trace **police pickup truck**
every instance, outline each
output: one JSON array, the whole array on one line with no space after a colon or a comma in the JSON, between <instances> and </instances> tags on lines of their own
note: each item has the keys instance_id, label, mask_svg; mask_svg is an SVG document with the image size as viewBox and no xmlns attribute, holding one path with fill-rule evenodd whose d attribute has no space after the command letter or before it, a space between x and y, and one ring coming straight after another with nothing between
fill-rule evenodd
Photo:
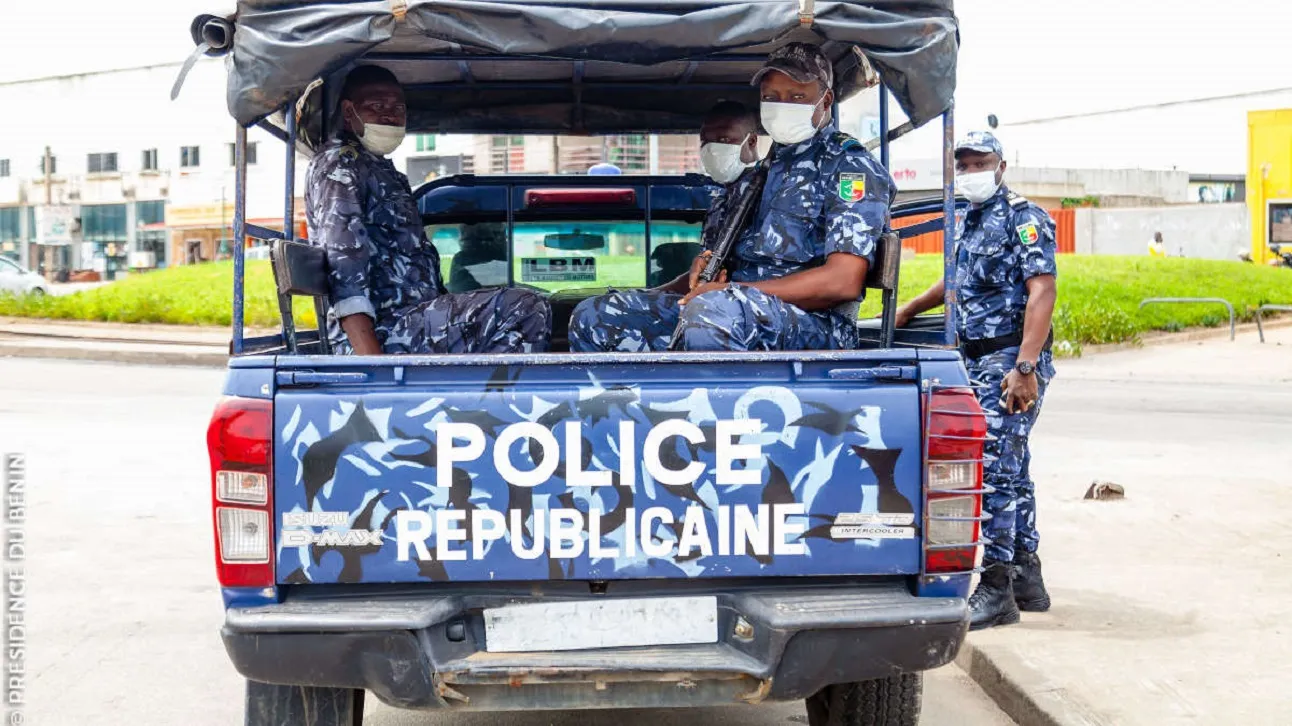
<instances>
[{"instance_id":1,"label":"police pickup truck","mask_svg":"<svg viewBox=\"0 0 1292 726\"><path fill-rule=\"evenodd\" d=\"M237 130L237 234L275 242L273 264L285 320L282 335L247 340L241 327L243 257L237 249L234 330L227 380L208 429L216 566L226 609L221 635L235 669L247 679L247 724L359 725L367 693L394 707L443 711L679 707L805 700L811 725L917 722L921 672L954 659L967 630L966 594L978 560L985 422L957 353L944 347L941 329L892 331L901 240L886 234L866 286L884 298L886 315L857 350L831 352L571 354L564 329L574 304L605 289L653 286L684 272L695 255L712 187L700 176L455 176L433 181L416 192L428 235L441 253L450 290L521 284L545 291L553 307L552 351L534 355L336 356L318 331L296 330L291 300L309 296L323 310L327 269L316 249L245 221L247 128L258 124L303 153L326 134L337 69L356 59L390 66L410 85L410 132L520 130L526 133L616 133L637 129L695 133L700 115L719 97L744 93L760 59L790 33L819 42L836 64L840 98L863 89L868 43L907 49L870 59L910 117L920 123L948 110L951 90L926 74L954 72L954 19L941 1L895 23L920 3L643 2L612 12L598 2L242 3L237 17L204 16L193 27L210 52L231 51L229 99ZM951 210L950 198L897 209L895 216ZM747 34L714 48L725 27ZM472 32L490 26L493 47Z\"/></svg>"}]
</instances>

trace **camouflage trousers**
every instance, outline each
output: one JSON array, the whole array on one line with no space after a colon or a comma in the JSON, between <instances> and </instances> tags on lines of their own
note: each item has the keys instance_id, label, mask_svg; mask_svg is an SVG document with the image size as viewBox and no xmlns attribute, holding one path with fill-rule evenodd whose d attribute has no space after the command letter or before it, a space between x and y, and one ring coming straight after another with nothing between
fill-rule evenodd
<instances>
[{"instance_id":1,"label":"camouflage trousers","mask_svg":"<svg viewBox=\"0 0 1292 726\"><path fill-rule=\"evenodd\" d=\"M1007 413L1001 401L1002 394L1001 383L1016 364L1019 348L1013 347L966 362L970 379L985 386L977 390L979 400L987 416L990 434L997 440L986 443L985 453L992 460L984 468L984 483L996 491L984 496L984 510L993 517L984 523L985 561L1011 562L1017 549L1034 553L1040 545L1036 525L1035 487L1030 475L1030 452L1029 437L1039 415L1046 390L1055 373L1051 353L1043 352L1037 362L1038 395L1036 403L1028 412Z\"/></svg>"},{"instance_id":2,"label":"camouflage trousers","mask_svg":"<svg viewBox=\"0 0 1292 726\"><path fill-rule=\"evenodd\" d=\"M568 328L571 352L641 352L666 350L676 327L683 326L682 349L693 351L752 351L837 349L856 346L856 329L834 313L809 313L776 297L747 286L732 285L697 296L684 307L678 304L682 296L656 290L619 291L585 300L574 309Z\"/></svg>"},{"instance_id":3,"label":"camouflage trousers","mask_svg":"<svg viewBox=\"0 0 1292 726\"><path fill-rule=\"evenodd\" d=\"M391 327L383 343L383 351L390 354L467 354L544 352L548 350L551 327L551 307L542 295L526 289L483 289L469 292L443 295L402 312ZM352 353L348 343L338 349L338 353Z\"/></svg>"}]
</instances>

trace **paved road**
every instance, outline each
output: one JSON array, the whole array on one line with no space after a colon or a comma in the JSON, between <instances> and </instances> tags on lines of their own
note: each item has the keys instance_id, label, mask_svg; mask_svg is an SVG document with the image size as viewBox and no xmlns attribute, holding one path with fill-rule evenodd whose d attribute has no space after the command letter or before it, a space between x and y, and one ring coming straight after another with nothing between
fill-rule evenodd
<instances>
[{"instance_id":1,"label":"paved road","mask_svg":"<svg viewBox=\"0 0 1292 726\"><path fill-rule=\"evenodd\" d=\"M1264 345L1250 332L1239 337L1110 354L1062 363L1035 433L1034 456L1042 555L1055 606L1048 614L1024 614L1022 625L970 635L984 652L1007 652L1042 673L1046 699L1089 723L1125 726L1191 724L1291 724L1292 632L1287 626L1287 605L1292 595L1292 541L1286 504L1292 482L1287 460L1292 433L1292 327L1269 331ZM1081 496L1095 479L1110 480L1126 488L1123 501L1086 501Z\"/></svg>"},{"instance_id":2,"label":"paved road","mask_svg":"<svg viewBox=\"0 0 1292 726\"><path fill-rule=\"evenodd\" d=\"M224 374L220 371L0 358L0 451L23 452L28 456L29 506L30 649L29 718L42 726L211 726L241 723L241 682L229 665L216 634L223 615L214 581L204 432ZM374 702L369 723L376 725L502 726L720 724L765 725L807 722L799 704L759 708L733 707L702 712L662 712L488 715L453 718L399 713ZM926 682L925 723L982 726L1011 723L954 667L931 674Z\"/></svg>"}]
</instances>

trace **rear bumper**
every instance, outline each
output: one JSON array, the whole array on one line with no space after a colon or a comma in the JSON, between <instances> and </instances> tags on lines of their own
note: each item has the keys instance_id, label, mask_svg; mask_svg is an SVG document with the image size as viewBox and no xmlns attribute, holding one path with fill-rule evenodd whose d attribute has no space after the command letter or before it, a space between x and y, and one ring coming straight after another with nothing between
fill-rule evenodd
<instances>
[{"instance_id":1,"label":"rear bumper","mask_svg":"<svg viewBox=\"0 0 1292 726\"><path fill-rule=\"evenodd\" d=\"M229 609L222 635L233 664L245 678L269 683L366 689L388 704L405 708L493 710L703 706L730 703L803 699L828 684L863 680L939 667L954 659L968 627L966 604L961 598L918 598L900 584L689 590L687 594L714 594L719 600L719 642L714 644L528 653L487 653L481 609L509 602L539 601L527 590L511 595L467 591L451 594L296 599L268 607ZM740 616L754 627L751 639L740 639L732 632ZM662 589L650 594L677 595Z\"/></svg>"}]
</instances>

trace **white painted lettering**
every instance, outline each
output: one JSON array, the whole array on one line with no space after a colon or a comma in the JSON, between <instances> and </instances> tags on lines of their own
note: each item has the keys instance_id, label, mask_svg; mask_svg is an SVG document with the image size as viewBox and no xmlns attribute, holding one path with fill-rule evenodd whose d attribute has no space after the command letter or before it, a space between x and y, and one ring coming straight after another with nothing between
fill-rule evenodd
<instances>
[{"instance_id":1,"label":"white painted lettering","mask_svg":"<svg viewBox=\"0 0 1292 726\"><path fill-rule=\"evenodd\" d=\"M437 429L437 486L448 489L453 484L453 467L455 463L469 462L479 458L483 454L485 447L485 437L483 431L475 424L447 422L439 425ZM456 444L456 439L466 439L467 445L460 447Z\"/></svg>"},{"instance_id":2,"label":"white painted lettering","mask_svg":"<svg viewBox=\"0 0 1292 726\"><path fill-rule=\"evenodd\" d=\"M797 539L806 529L806 524L801 520L794 522L789 522L788 517L797 517L802 518L805 513L805 507L801 502L792 504L778 504L774 506L773 527L773 554L777 556L802 555L807 553L806 545ZM786 540L793 537L793 541Z\"/></svg>"},{"instance_id":3,"label":"white painted lettering","mask_svg":"<svg viewBox=\"0 0 1292 726\"><path fill-rule=\"evenodd\" d=\"M672 512L664 507L652 507L645 510L642 515L641 536L641 547L642 553L649 557L662 558L669 557L672 549L672 541L667 539L658 544L654 542L654 535L657 525L671 525L674 520Z\"/></svg>"},{"instance_id":4,"label":"white painted lettering","mask_svg":"<svg viewBox=\"0 0 1292 726\"><path fill-rule=\"evenodd\" d=\"M769 504L760 504L757 508L757 514L747 506L741 506L735 507L733 512L734 524L735 544L734 555L744 555L747 551L747 545L751 548L754 555L765 556L769 554L770 532Z\"/></svg>"},{"instance_id":5,"label":"white painted lettering","mask_svg":"<svg viewBox=\"0 0 1292 726\"><path fill-rule=\"evenodd\" d=\"M554 559L571 559L579 557L583 553L584 545L582 534L583 526L583 516L579 510L570 508L550 509L550 557Z\"/></svg>"},{"instance_id":6,"label":"white painted lettering","mask_svg":"<svg viewBox=\"0 0 1292 726\"><path fill-rule=\"evenodd\" d=\"M437 560L442 562L449 561L465 561L468 553L464 550L449 550L449 544L453 542L465 541L467 533L461 526L466 517L466 511L441 509L435 512L436 543L435 548Z\"/></svg>"},{"instance_id":7,"label":"white painted lettering","mask_svg":"<svg viewBox=\"0 0 1292 726\"><path fill-rule=\"evenodd\" d=\"M477 509L472 512L471 520L473 533L472 544L472 557L476 560L483 559L489 543L503 538L506 533L506 519L502 513L494 510L484 509Z\"/></svg>"},{"instance_id":8,"label":"white painted lettering","mask_svg":"<svg viewBox=\"0 0 1292 726\"><path fill-rule=\"evenodd\" d=\"M596 509L588 512L588 533L589 557L593 559L614 559L619 557L619 551L616 547L607 548L603 547L602 542L601 521L602 513Z\"/></svg>"},{"instance_id":9,"label":"white painted lettering","mask_svg":"<svg viewBox=\"0 0 1292 726\"><path fill-rule=\"evenodd\" d=\"M403 510L396 514L396 529L397 561L406 561L410 559L407 548L411 545L416 551L417 559L421 561L426 561L432 559L425 544L433 532L433 519L428 512L420 510L409 511Z\"/></svg>"},{"instance_id":10,"label":"white painted lettering","mask_svg":"<svg viewBox=\"0 0 1292 726\"><path fill-rule=\"evenodd\" d=\"M559 445L556 438L548 428L534 422L522 422L505 427L495 442L493 456L495 468L506 482L515 486L526 487L535 487L549 480L558 466L560 457ZM534 462L535 468L529 471L522 471L513 466L511 459L511 450L514 443L527 438L536 442L542 455L541 462Z\"/></svg>"},{"instance_id":11,"label":"white painted lettering","mask_svg":"<svg viewBox=\"0 0 1292 726\"><path fill-rule=\"evenodd\" d=\"M730 507L719 505L717 515L718 539L718 556L729 556L731 553L731 544Z\"/></svg>"},{"instance_id":12,"label":"white painted lettering","mask_svg":"<svg viewBox=\"0 0 1292 726\"><path fill-rule=\"evenodd\" d=\"M635 490L636 484L638 461L636 455L635 430L635 421L621 421L619 437L619 462L620 486Z\"/></svg>"},{"instance_id":13,"label":"white painted lettering","mask_svg":"<svg viewBox=\"0 0 1292 726\"><path fill-rule=\"evenodd\" d=\"M584 471L583 466L583 454L582 421L570 421L565 423L566 459L566 477L567 485L572 487L583 486L609 486L613 484L611 471Z\"/></svg>"},{"instance_id":14,"label":"white painted lettering","mask_svg":"<svg viewBox=\"0 0 1292 726\"><path fill-rule=\"evenodd\" d=\"M686 420L675 419L663 422L651 429L645 439L643 452L647 470L654 479L662 484L675 485L693 484L704 471L704 465L700 462L693 462L677 470L668 469L661 462L661 448L671 437L680 436L692 443L698 444L704 441L703 432L695 425ZM674 446L673 442L668 442L669 446Z\"/></svg>"},{"instance_id":15,"label":"white painted lettering","mask_svg":"<svg viewBox=\"0 0 1292 726\"><path fill-rule=\"evenodd\" d=\"M533 542L527 549L524 542L526 521L521 510L512 509L509 516L510 528L510 540L513 552L519 558L523 560L531 560L538 559L544 551L546 517L539 513L532 516L533 524Z\"/></svg>"},{"instance_id":16,"label":"white painted lettering","mask_svg":"<svg viewBox=\"0 0 1292 726\"><path fill-rule=\"evenodd\" d=\"M693 549L698 548L702 556L713 556L713 549L708 530L707 519L703 508L696 505L687 507L684 517L681 535L678 544L678 557L684 557L689 556Z\"/></svg>"},{"instance_id":17,"label":"white painted lettering","mask_svg":"<svg viewBox=\"0 0 1292 726\"><path fill-rule=\"evenodd\" d=\"M732 485L756 485L761 483L761 468L762 447L760 443L750 444L736 444L732 439L737 436L760 434L763 425L758 419L740 419L738 420L719 420L716 424L716 483L721 486ZM733 465L736 460L746 461L746 467L734 470Z\"/></svg>"}]
</instances>

